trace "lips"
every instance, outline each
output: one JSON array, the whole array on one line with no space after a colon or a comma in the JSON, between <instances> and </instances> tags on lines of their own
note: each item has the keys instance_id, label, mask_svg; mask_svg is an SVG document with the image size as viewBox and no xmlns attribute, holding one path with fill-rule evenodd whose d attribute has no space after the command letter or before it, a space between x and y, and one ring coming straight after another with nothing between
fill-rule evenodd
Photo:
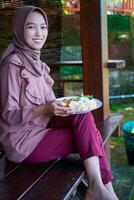
<instances>
[{"instance_id":1,"label":"lips","mask_svg":"<svg viewBox=\"0 0 134 200\"><path fill-rule=\"evenodd\" d=\"M42 42L44 40L42 39L33 39L34 42Z\"/></svg>"}]
</instances>

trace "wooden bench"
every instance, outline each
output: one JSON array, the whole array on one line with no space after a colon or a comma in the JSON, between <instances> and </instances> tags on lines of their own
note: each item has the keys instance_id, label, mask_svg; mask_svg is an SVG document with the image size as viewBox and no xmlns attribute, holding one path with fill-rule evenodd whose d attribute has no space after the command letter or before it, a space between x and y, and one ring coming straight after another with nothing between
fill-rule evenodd
<instances>
[{"instance_id":1,"label":"wooden bench","mask_svg":"<svg viewBox=\"0 0 134 200\"><path fill-rule=\"evenodd\" d=\"M85 172L81 161L78 156L74 155L69 156L68 158L60 159L46 163L33 164L29 164L25 163L15 164L7 160L3 154L2 150L1 148L0 161L0 200L59 200L65 200L69 199L73 195L74 195L77 189L77 194L83 196L82 191L84 194L84 189L86 189L86 185L84 180ZM119 115L111 115L105 122L101 122L97 123L97 125L102 134L104 143L105 147L109 141L111 136L118 127L122 117Z\"/></svg>"}]
</instances>

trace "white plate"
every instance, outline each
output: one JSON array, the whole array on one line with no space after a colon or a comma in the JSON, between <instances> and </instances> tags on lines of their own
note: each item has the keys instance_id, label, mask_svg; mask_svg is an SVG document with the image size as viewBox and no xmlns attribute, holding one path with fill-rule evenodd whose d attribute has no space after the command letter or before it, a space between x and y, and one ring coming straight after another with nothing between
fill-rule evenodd
<instances>
[{"instance_id":1,"label":"white plate","mask_svg":"<svg viewBox=\"0 0 134 200\"><path fill-rule=\"evenodd\" d=\"M96 103L96 107L92 109L89 109L85 111L78 111L76 110L74 114L83 114L97 109L101 107L102 106L102 102L99 100L95 98L92 98L92 101L93 99ZM62 101L65 99L76 98L78 98L78 96L69 96L65 97L57 98L57 100Z\"/></svg>"}]
</instances>

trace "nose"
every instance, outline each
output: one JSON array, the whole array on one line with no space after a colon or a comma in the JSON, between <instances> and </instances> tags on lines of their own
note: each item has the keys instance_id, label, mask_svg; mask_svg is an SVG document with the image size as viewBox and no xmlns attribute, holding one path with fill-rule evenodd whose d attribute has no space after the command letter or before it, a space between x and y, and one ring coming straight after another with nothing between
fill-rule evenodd
<instances>
[{"instance_id":1,"label":"nose","mask_svg":"<svg viewBox=\"0 0 134 200\"><path fill-rule=\"evenodd\" d=\"M36 34L35 32L36 36L41 36L42 34L41 28L36 28Z\"/></svg>"}]
</instances>

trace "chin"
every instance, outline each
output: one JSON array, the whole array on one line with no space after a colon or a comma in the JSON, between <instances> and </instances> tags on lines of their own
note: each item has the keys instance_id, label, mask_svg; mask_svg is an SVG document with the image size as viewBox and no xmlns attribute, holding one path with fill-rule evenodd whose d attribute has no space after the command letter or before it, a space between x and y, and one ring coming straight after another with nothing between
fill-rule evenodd
<instances>
[{"instance_id":1,"label":"chin","mask_svg":"<svg viewBox=\"0 0 134 200\"><path fill-rule=\"evenodd\" d=\"M41 50L43 46L39 47L31 47L31 49L36 50Z\"/></svg>"},{"instance_id":2,"label":"chin","mask_svg":"<svg viewBox=\"0 0 134 200\"><path fill-rule=\"evenodd\" d=\"M41 50L44 44L45 43L41 44L34 44L32 45L31 43L30 47L31 49L36 50Z\"/></svg>"}]
</instances>

